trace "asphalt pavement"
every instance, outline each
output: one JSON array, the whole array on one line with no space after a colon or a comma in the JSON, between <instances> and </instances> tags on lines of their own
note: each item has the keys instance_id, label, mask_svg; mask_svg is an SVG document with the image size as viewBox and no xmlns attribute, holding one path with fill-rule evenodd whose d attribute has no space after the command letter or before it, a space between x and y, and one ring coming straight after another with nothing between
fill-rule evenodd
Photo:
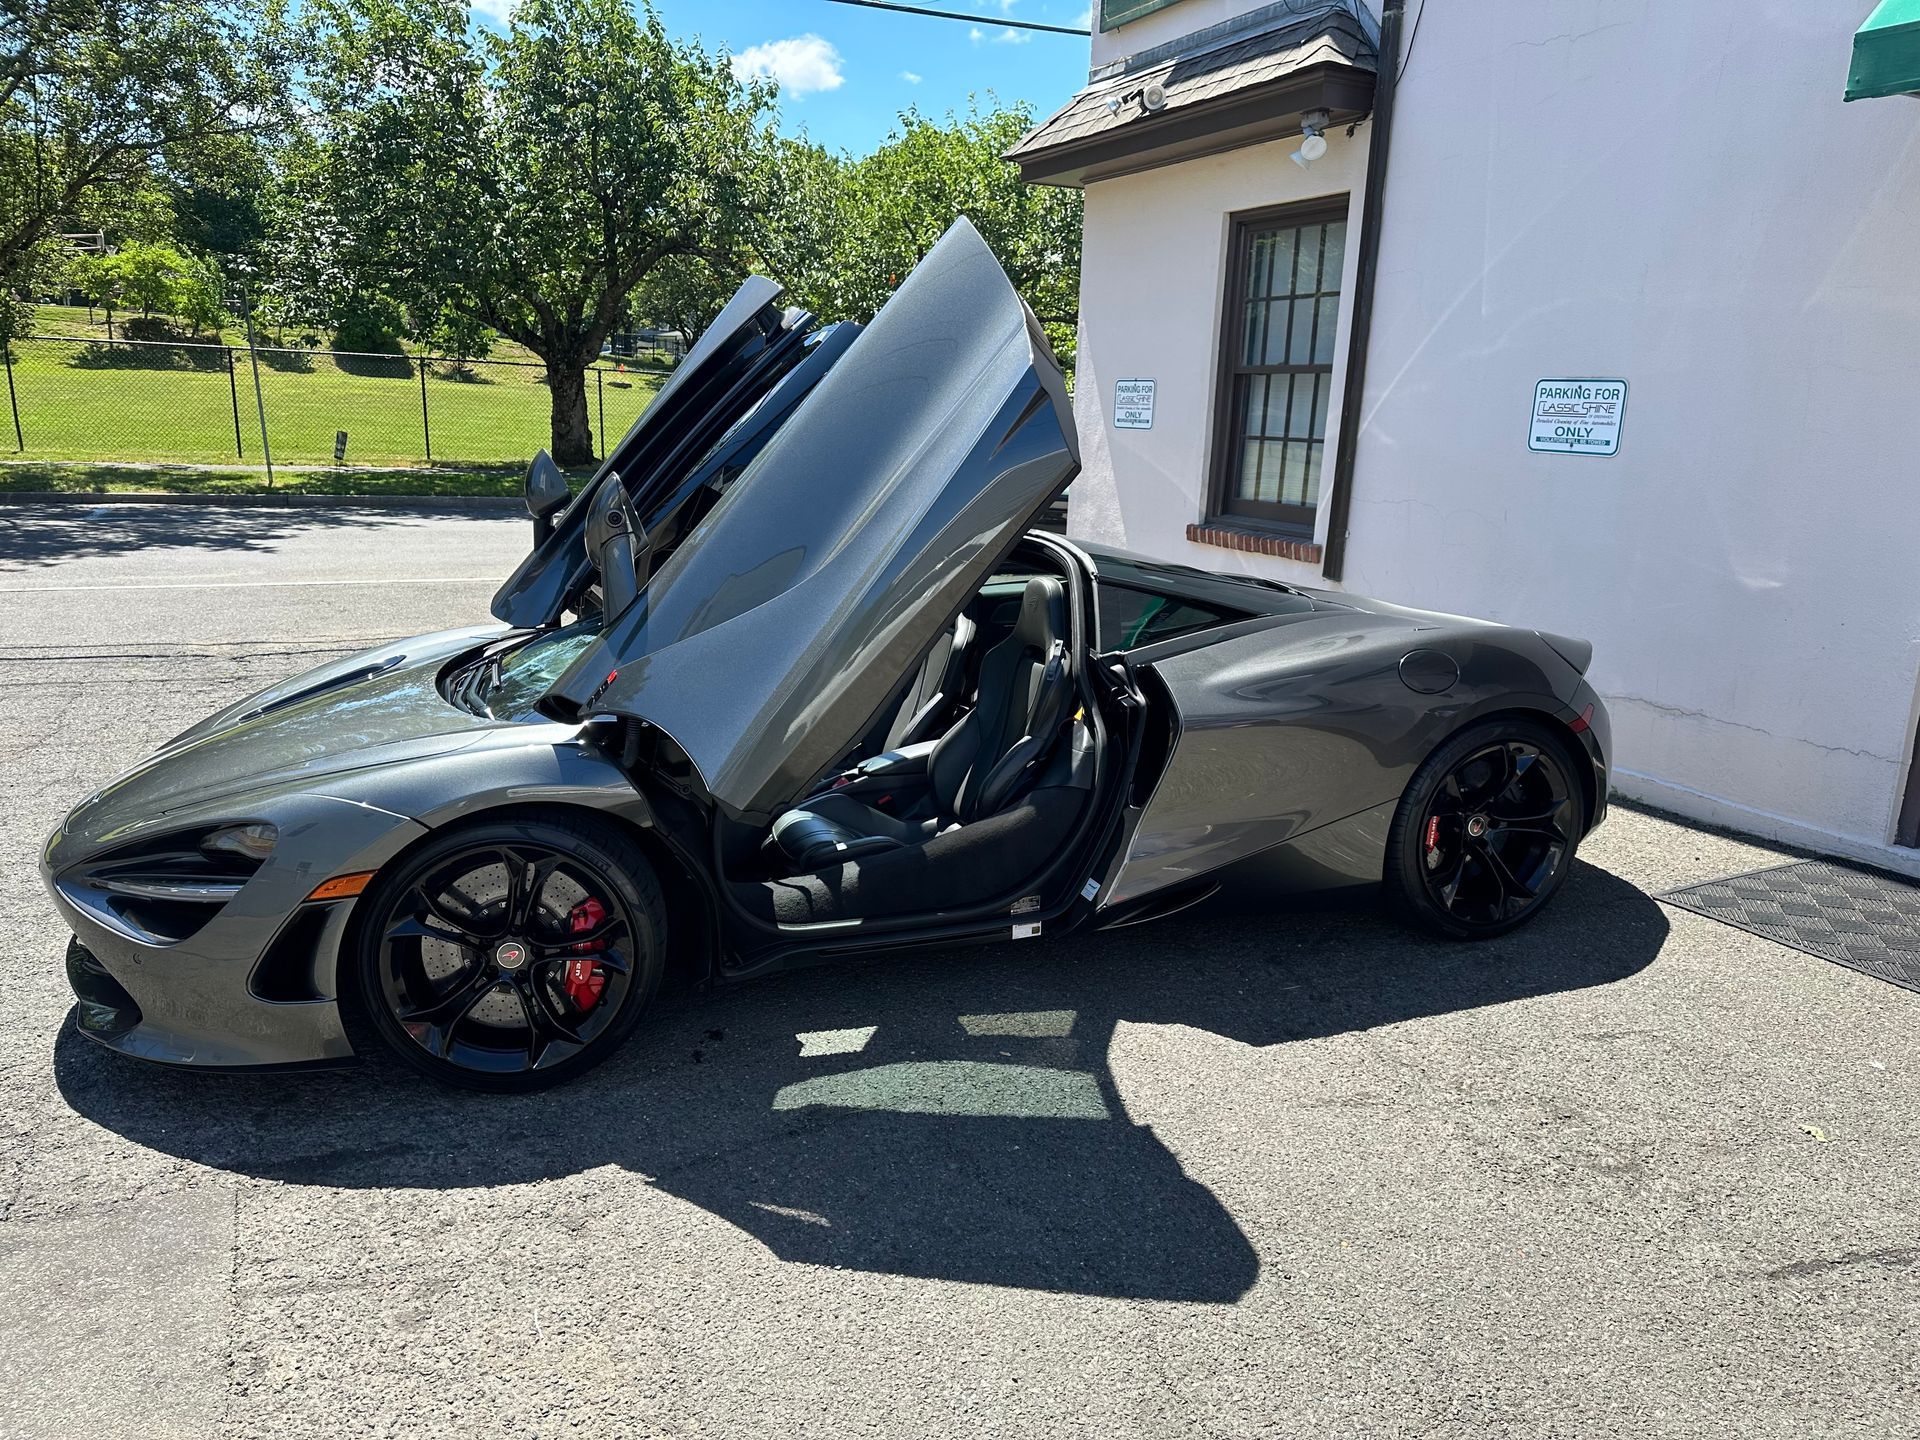
<instances>
[{"instance_id":1,"label":"asphalt pavement","mask_svg":"<svg viewBox=\"0 0 1920 1440\"><path fill-rule=\"evenodd\" d=\"M527 1099L451 1095L379 1065L304 1076L175 1074L119 1060L73 1034L61 961L66 938L33 873L38 845L68 805L202 714L289 672L385 638L473 622L526 543L526 522L492 514L0 506L0 1083L0 1435L35 1436L497 1435L826 1436L1920 1436L1919 996L1651 900L1667 888L1777 863L1776 852L1621 808L1585 848L1571 887L1536 926L1477 948L1416 939L1362 906L1179 918L1113 933L822 970L666 1001L623 1053L579 1085Z\"/></svg>"}]
</instances>

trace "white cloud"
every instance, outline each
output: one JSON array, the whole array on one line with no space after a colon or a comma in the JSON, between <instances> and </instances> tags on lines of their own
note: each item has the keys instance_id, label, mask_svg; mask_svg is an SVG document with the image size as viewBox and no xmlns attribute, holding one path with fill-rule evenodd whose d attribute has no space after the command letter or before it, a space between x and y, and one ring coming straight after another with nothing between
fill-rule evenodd
<instances>
[{"instance_id":1,"label":"white cloud","mask_svg":"<svg viewBox=\"0 0 1920 1440\"><path fill-rule=\"evenodd\" d=\"M750 47L731 60L733 72L739 78L762 77L774 79L785 93L797 98L813 93L836 90L844 83L840 54L833 45L818 35L810 34L768 42Z\"/></svg>"},{"instance_id":2,"label":"white cloud","mask_svg":"<svg viewBox=\"0 0 1920 1440\"><path fill-rule=\"evenodd\" d=\"M1093 21L1093 8L1090 3L1071 22L1076 28L1091 30Z\"/></svg>"},{"instance_id":3,"label":"white cloud","mask_svg":"<svg viewBox=\"0 0 1920 1440\"><path fill-rule=\"evenodd\" d=\"M911 85L919 85L923 80L923 76L910 70L905 70L899 73L902 80Z\"/></svg>"},{"instance_id":4,"label":"white cloud","mask_svg":"<svg viewBox=\"0 0 1920 1440\"><path fill-rule=\"evenodd\" d=\"M1033 37L1032 32L1003 27L993 37L994 43L1007 44L1029 44Z\"/></svg>"},{"instance_id":5,"label":"white cloud","mask_svg":"<svg viewBox=\"0 0 1920 1440\"><path fill-rule=\"evenodd\" d=\"M972 26L969 30L969 38L973 43L978 44L984 39L984 33L979 26Z\"/></svg>"},{"instance_id":6,"label":"white cloud","mask_svg":"<svg viewBox=\"0 0 1920 1440\"><path fill-rule=\"evenodd\" d=\"M470 0L470 10L478 17L501 26L506 24L517 0Z\"/></svg>"}]
</instances>

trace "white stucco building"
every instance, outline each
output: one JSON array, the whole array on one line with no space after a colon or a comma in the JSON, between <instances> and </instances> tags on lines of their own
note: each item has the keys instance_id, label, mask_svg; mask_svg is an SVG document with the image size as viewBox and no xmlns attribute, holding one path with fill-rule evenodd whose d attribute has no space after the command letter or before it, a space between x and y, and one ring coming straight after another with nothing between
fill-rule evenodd
<instances>
[{"instance_id":1,"label":"white stucco building","mask_svg":"<svg viewBox=\"0 0 1920 1440\"><path fill-rule=\"evenodd\" d=\"M1914 772L1920 660L1920 103L1897 95L1845 104L1852 45L1870 0L1473 0L1412 0L1382 28L1381 0L1105 0L1097 7L1090 86L1013 152L1030 181L1084 186L1086 207L1077 401L1085 468L1072 493L1069 532L1173 559L1582 635L1596 643L1592 678L1613 712L1617 786L1627 797L1766 836L1920 875L1920 780ZM1375 216L1366 214L1370 150L1388 133ZM1290 158L1319 121L1327 152L1305 168ZM1383 95L1381 46L1397 51L1396 86ZM1370 225L1378 250L1368 301L1363 252Z\"/></svg>"}]
</instances>

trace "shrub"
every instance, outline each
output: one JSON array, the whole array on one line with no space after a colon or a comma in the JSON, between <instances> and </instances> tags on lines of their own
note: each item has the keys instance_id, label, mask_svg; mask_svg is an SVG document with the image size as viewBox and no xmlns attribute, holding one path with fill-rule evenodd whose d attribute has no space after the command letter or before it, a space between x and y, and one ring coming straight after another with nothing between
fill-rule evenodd
<instances>
[{"instance_id":1,"label":"shrub","mask_svg":"<svg viewBox=\"0 0 1920 1440\"><path fill-rule=\"evenodd\" d=\"M120 326L120 338L131 341L165 342L178 340L180 336L174 324L168 317L161 315L134 315L124 319Z\"/></svg>"}]
</instances>

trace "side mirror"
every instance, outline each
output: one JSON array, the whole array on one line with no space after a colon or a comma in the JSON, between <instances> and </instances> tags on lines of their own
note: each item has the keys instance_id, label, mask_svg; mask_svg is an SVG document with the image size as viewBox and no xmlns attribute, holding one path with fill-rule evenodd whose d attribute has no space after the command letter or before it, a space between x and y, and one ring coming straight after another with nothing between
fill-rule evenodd
<instances>
[{"instance_id":1,"label":"side mirror","mask_svg":"<svg viewBox=\"0 0 1920 1440\"><path fill-rule=\"evenodd\" d=\"M651 543L634 511L618 472L609 474L596 490L587 518L584 539L588 557L600 575L603 617L609 623L632 606L647 578Z\"/></svg>"},{"instance_id":2,"label":"side mirror","mask_svg":"<svg viewBox=\"0 0 1920 1440\"><path fill-rule=\"evenodd\" d=\"M525 504L533 521L536 546L544 542L553 532L553 517L569 503L571 492L567 480L545 449L537 451L529 466L525 481Z\"/></svg>"}]
</instances>

